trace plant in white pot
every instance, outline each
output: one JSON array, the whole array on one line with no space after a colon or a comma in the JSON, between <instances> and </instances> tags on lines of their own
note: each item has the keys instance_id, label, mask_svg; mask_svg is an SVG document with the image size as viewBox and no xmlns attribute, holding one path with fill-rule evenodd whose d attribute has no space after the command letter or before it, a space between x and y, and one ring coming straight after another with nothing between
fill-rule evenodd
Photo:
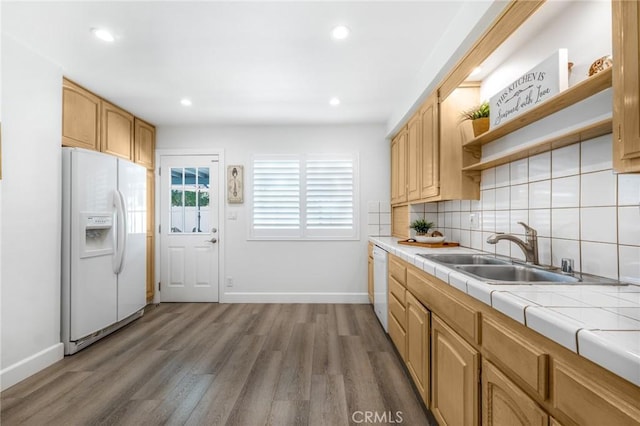
<instances>
[{"instance_id":1,"label":"plant in white pot","mask_svg":"<svg viewBox=\"0 0 640 426\"><path fill-rule=\"evenodd\" d=\"M410 228L414 229L416 233L414 239L418 242L434 242L433 238L439 239L439 241L444 240L444 237L433 237L429 235L429 231L434 227L434 223L428 221L424 219L416 219L410 224Z\"/></svg>"}]
</instances>

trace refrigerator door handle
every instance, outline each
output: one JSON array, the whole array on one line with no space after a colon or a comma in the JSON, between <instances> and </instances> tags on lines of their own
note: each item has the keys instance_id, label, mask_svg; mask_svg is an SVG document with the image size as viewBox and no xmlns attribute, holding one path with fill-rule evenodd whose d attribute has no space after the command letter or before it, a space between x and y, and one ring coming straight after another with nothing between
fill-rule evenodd
<instances>
[{"instance_id":1,"label":"refrigerator door handle","mask_svg":"<svg viewBox=\"0 0 640 426\"><path fill-rule=\"evenodd\" d=\"M126 205L124 197L120 190L116 190L114 194L114 203L116 207L117 233L117 249L113 261L113 270L115 274L119 274L122 270L127 240L127 216Z\"/></svg>"}]
</instances>

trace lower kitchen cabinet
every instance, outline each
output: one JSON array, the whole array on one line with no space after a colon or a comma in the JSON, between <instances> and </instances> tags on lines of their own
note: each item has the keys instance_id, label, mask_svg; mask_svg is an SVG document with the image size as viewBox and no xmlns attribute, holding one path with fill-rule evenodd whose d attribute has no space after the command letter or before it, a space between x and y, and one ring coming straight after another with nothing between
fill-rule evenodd
<instances>
[{"instance_id":1,"label":"lower kitchen cabinet","mask_svg":"<svg viewBox=\"0 0 640 426\"><path fill-rule=\"evenodd\" d=\"M407 368L426 406L429 407L430 401L430 315L428 310L409 292L406 293L406 346L407 348L406 361Z\"/></svg>"},{"instance_id":2,"label":"lower kitchen cabinet","mask_svg":"<svg viewBox=\"0 0 640 426\"><path fill-rule=\"evenodd\" d=\"M389 312L388 319L388 333L403 361L406 361L406 333L403 327L391 312ZM390 293L389 296L391 298L393 297Z\"/></svg>"},{"instance_id":3,"label":"lower kitchen cabinet","mask_svg":"<svg viewBox=\"0 0 640 426\"><path fill-rule=\"evenodd\" d=\"M403 361L406 361L406 297L407 293L406 288L406 267L403 261L393 255L389 255L388 264L388 333Z\"/></svg>"},{"instance_id":4,"label":"lower kitchen cabinet","mask_svg":"<svg viewBox=\"0 0 640 426\"><path fill-rule=\"evenodd\" d=\"M373 304L374 302L374 283L373 278L374 274L373 265L374 265L373 260L373 244L369 243L368 248L368 298L370 303Z\"/></svg>"},{"instance_id":5,"label":"lower kitchen cabinet","mask_svg":"<svg viewBox=\"0 0 640 426\"><path fill-rule=\"evenodd\" d=\"M475 426L479 424L479 353L441 320L435 313L432 317L432 399L431 410L440 426L453 425Z\"/></svg>"},{"instance_id":6,"label":"lower kitchen cabinet","mask_svg":"<svg viewBox=\"0 0 640 426\"><path fill-rule=\"evenodd\" d=\"M528 396L487 360L483 360L482 365L482 425L487 426L547 426L550 417Z\"/></svg>"},{"instance_id":7,"label":"lower kitchen cabinet","mask_svg":"<svg viewBox=\"0 0 640 426\"><path fill-rule=\"evenodd\" d=\"M440 425L475 426L481 424L489 426L635 425L640 426L640 388L565 348L435 277L394 255L389 254L388 333L406 367L417 391Z\"/></svg>"},{"instance_id":8,"label":"lower kitchen cabinet","mask_svg":"<svg viewBox=\"0 0 640 426\"><path fill-rule=\"evenodd\" d=\"M640 425L640 399L636 388L635 404L631 404L620 397L625 393L623 388L605 386L601 384L598 375L586 374L568 363L554 360L551 371L552 393L553 407L559 410L577 424L584 426L611 425L621 426L625 425ZM634 395L629 392L626 396Z\"/></svg>"},{"instance_id":9,"label":"lower kitchen cabinet","mask_svg":"<svg viewBox=\"0 0 640 426\"><path fill-rule=\"evenodd\" d=\"M152 302L155 293L154 268L155 270L154 249L154 236L146 236L146 272L147 276L146 281L146 297L147 303Z\"/></svg>"}]
</instances>

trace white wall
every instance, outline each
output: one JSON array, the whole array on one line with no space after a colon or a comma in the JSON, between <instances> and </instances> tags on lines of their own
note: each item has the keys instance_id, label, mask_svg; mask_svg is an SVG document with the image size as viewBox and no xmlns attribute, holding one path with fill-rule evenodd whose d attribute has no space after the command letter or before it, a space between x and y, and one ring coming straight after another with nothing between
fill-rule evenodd
<instances>
[{"instance_id":1,"label":"white wall","mask_svg":"<svg viewBox=\"0 0 640 426\"><path fill-rule=\"evenodd\" d=\"M360 241L247 241L250 203L239 205L226 205L221 218L226 218L229 212L237 212L237 220L225 219L221 244L225 261L223 267L225 276L233 277L234 287L222 287L221 299L227 302L273 302L277 301L314 302L367 302L367 201L389 200L389 146L385 138L385 125L370 125L225 127L160 127L157 132L157 150L181 148L223 150L226 164L245 164L247 191L250 186L249 166L251 154L292 153L327 153L358 152L360 165Z\"/></svg>"},{"instance_id":2,"label":"white wall","mask_svg":"<svg viewBox=\"0 0 640 426\"><path fill-rule=\"evenodd\" d=\"M1 235L2 239L1 268L1 338L2 342L1 369L2 390L61 358L64 351L60 342L60 247L61 217L60 205L61 187L60 181L61 93L61 69L7 36L2 37L2 135L3 163Z\"/></svg>"},{"instance_id":3,"label":"white wall","mask_svg":"<svg viewBox=\"0 0 640 426\"><path fill-rule=\"evenodd\" d=\"M560 48L567 48L569 61L575 63L569 75L569 87L588 78L588 71L591 64L602 56L612 54L612 37L611 4L610 0L594 0L589 1L560 2L556 1L546 3L516 31L513 37L519 37L519 32L532 33L536 36L523 37L522 44L496 69L482 81L481 98L488 99L525 73L549 57Z\"/></svg>"}]
</instances>

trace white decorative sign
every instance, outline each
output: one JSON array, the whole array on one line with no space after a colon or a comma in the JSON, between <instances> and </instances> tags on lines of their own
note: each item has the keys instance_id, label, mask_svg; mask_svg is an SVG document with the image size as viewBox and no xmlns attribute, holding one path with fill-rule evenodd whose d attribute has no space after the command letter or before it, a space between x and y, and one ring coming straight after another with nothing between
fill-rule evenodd
<instances>
[{"instance_id":1,"label":"white decorative sign","mask_svg":"<svg viewBox=\"0 0 640 426\"><path fill-rule=\"evenodd\" d=\"M525 111L545 101L556 94L568 88L568 49L559 49L556 53L514 81L509 85L490 98L490 124L491 128L498 126L516 117Z\"/></svg>"}]
</instances>

